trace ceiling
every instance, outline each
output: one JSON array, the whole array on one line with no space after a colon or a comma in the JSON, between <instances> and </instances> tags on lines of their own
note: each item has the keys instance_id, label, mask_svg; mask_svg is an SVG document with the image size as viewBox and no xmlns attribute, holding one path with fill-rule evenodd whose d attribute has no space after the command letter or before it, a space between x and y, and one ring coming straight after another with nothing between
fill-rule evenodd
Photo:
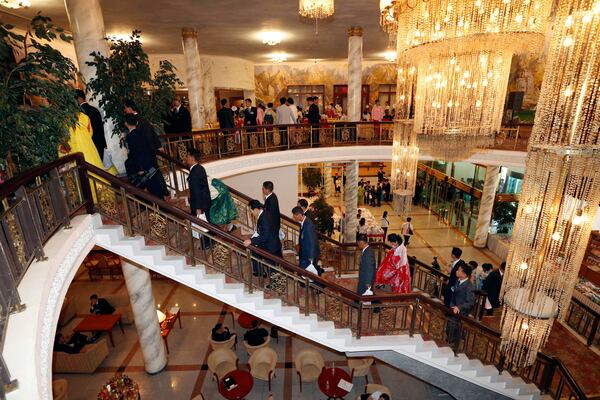
<instances>
[{"instance_id":1,"label":"ceiling","mask_svg":"<svg viewBox=\"0 0 600 400\"><path fill-rule=\"evenodd\" d=\"M268 54L274 52L285 52L291 55L288 61L303 61L317 59L345 59L347 55L347 27L360 25L364 30L363 54L365 59L380 59L387 46L387 35L382 32L379 26L379 0L336 0L335 15L331 21L318 23L318 35L315 35L315 25L303 22L298 18L298 0L262 0L256 1L236 0L100 0L107 34L127 34L134 28L142 31L142 40L147 53L182 53L181 27L192 27L198 30L198 43L201 54L232 56L242 57L257 62L269 62ZM54 22L65 28L69 26L63 0L30 0L32 5L29 9L10 10L0 7L0 18L7 19L6 12L22 17L30 17L38 11L53 18ZM277 46L265 46L257 36L262 30L282 30L288 36Z\"/></svg>"}]
</instances>

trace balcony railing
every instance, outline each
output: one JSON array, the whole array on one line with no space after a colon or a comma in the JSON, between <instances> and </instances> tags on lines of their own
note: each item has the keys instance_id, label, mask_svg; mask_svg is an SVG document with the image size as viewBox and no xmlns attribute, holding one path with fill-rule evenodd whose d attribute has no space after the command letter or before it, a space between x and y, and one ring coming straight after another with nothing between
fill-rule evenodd
<instances>
[{"instance_id":1,"label":"balcony railing","mask_svg":"<svg viewBox=\"0 0 600 400\"><path fill-rule=\"evenodd\" d=\"M393 122L358 122L338 121L318 124L275 125L248 126L226 129L209 129L192 133L170 134L163 135L166 152L179 160L183 162L188 148L195 148L201 151L203 160L209 161L245 155L277 151L321 147L332 147L358 145L362 146L371 145L391 145L393 141ZM494 149L526 151L527 140L519 136L519 128L502 128L496 137Z\"/></svg>"},{"instance_id":2,"label":"balcony railing","mask_svg":"<svg viewBox=\"0 0 600 400\"><path fill-rule=\"evenodd\" d=\"M424 293L396 294L361 296L335 283L309 273L296 265L256 248L245 248L241 239L195 217L83 161L81 155L73 155L8 182L2 188L2 201L10 204L2 213L12 213L19 226L43 220L54 222L39 227L37 239L19 244L18 239L23 236L17 231L3 230L3 239L16 249L11 253L2 252L2 277L12 274L7 254L14 258L18 248L35 248L62 226L68 226L70 216L77 212L98 212L105 222L122 225L127 235L143 235L149 243L163 245L172 253L182 255L193 265L203 264L208 272L223 273L235 282L243 283L249 291L260 290L267 296L279 298L284 304L296 306L305 314L316 314L320 319L333 321L337 327L350 329L357 338L370 335L419 334L442 345L449 345L456 352L511 371L535 383L540 389L556 398L570 398L585 399L585 395L559 361L540 353L534 365L522 370L514 371L503 363L499 350L500 334L470 317L450 317L447 309L437 300ZM48 194L49 201L32 202L34 206L21 209L22 213L12 212L11 204L37 198L35 194L39 187ZM447 343L446 330L449 321L461 330L458 342ZM17 279L12 279L2 293L16 293ZM268 278L252 276L253 266L269 272ZM198 250L209 241L212 246ZM24 267L32 261L26 257ZM25 255L33 254L26 250Z\"/></svg>"}]
</instances>

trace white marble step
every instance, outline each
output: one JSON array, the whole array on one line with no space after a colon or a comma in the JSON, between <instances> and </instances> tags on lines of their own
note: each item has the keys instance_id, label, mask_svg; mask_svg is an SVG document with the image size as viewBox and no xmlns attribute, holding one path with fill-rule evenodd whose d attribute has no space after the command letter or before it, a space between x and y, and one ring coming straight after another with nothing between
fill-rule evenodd
<instances>
[{"instance_id":1,"label":"white marble step","mask_svg":"<svg viewBox=\"0 0 600 400\"><path fill-rule=\"evenodd\" d=\"M283 329L297 334L341 352L393 350L504 395L517 399L536 399L541 398L536 387L506 373L500 375L494 367L484 365L478 360L470 360L463 353L455 357L451 349L437 346L433 341L424 341L420 335L372 336L354 337L349 329L337 329L332 321L320 321L315 314L304 315L298 307L283 305L280 299L265 298L263 291L257 290L250 293L242 283L227 283L224 274L207 273L203 265L188 266L184 257L167 255L164 246L146 245L143 237L126 237L122 227L117 225L102 225L100 218L96 215L96 237L99 245L181 283L243 311L253 313L262 319L279 326Z\"/></svg>"}]
</instances>

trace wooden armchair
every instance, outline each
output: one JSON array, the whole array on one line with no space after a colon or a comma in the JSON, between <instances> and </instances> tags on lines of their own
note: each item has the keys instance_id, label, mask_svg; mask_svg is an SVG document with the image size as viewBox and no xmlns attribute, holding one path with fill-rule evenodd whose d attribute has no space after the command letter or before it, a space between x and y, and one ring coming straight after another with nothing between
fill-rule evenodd
<instances>
[{"instance_id":1,"label":"wooden armchair","mask_svg":"<svg viewBox=\"0 0 600 400\"><path fill-rule=\"evenodd\" d=\"M256 346L250 346L244 339L243 343L249 355L252 355L255 351L259 349L268 347L271 339L270 335L265 337L265 341L263 344Z\"/></svg>"},{"instance_id":2,"label":"wooden armchair","mask_svg":"<svg viewBox=\"0 0 600 400\"><path fill-rule=\"evenodd\" d=\"M368 376L370 368L373 363L373 358L370 357L366 358L348 358L348 366L351 370L351 377L353 378L359 376L364 376L367 384L368 384Z\"/></svg>"},{"instance_id":3,"label":"wooden armchair","mask_svg":"<svg viewBox=\"0 0 600 400\"><path fill-rule=\"evenodd\" d=\"M212 339L212 335L209 335L208 341L212 349L215 350L220 348L231 349L233 346L234 350L237 350L237 336L236 334L232 334L232 336L226 341L216 341Z\"/></svg>"}]
</instances>

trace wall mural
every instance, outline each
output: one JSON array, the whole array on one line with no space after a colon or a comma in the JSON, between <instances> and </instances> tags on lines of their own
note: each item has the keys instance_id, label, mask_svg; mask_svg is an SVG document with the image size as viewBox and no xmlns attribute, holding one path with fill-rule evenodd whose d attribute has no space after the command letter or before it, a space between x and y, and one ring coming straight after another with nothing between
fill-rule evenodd
<instances>
[{"instance_id":1,"label":"wall mural","mask_svg":"<svg viewBox=\"0 0 600 400\"><path fill-rule=\"evenodd\" d=\"M255 85L257 102L273 102L277 104L276 100L283 96L287 96L287 87L291 85L324 85L324 104L333 102L333 85L347 85L347 62L319 62L317 63L300 63L259 65L255 65ZM370 104L378 98L380 84L396 84L396 70L394 64L386 63L363 62L363 84L370 84Z\"/></svg>"},{"instance_id":2,"label":"wall mural","mask_svg":"<svg viewBox=\"0 0 600 400\"><path fill-rule=\"evenodd\" d=\"M513 55L507 93L514 92L524 92L522 107L521 111L515 114L522 122L529 122L533 123L535 112L540 93L545 66L545 54L529 54Z\"/></svg>"}]
</instances>

